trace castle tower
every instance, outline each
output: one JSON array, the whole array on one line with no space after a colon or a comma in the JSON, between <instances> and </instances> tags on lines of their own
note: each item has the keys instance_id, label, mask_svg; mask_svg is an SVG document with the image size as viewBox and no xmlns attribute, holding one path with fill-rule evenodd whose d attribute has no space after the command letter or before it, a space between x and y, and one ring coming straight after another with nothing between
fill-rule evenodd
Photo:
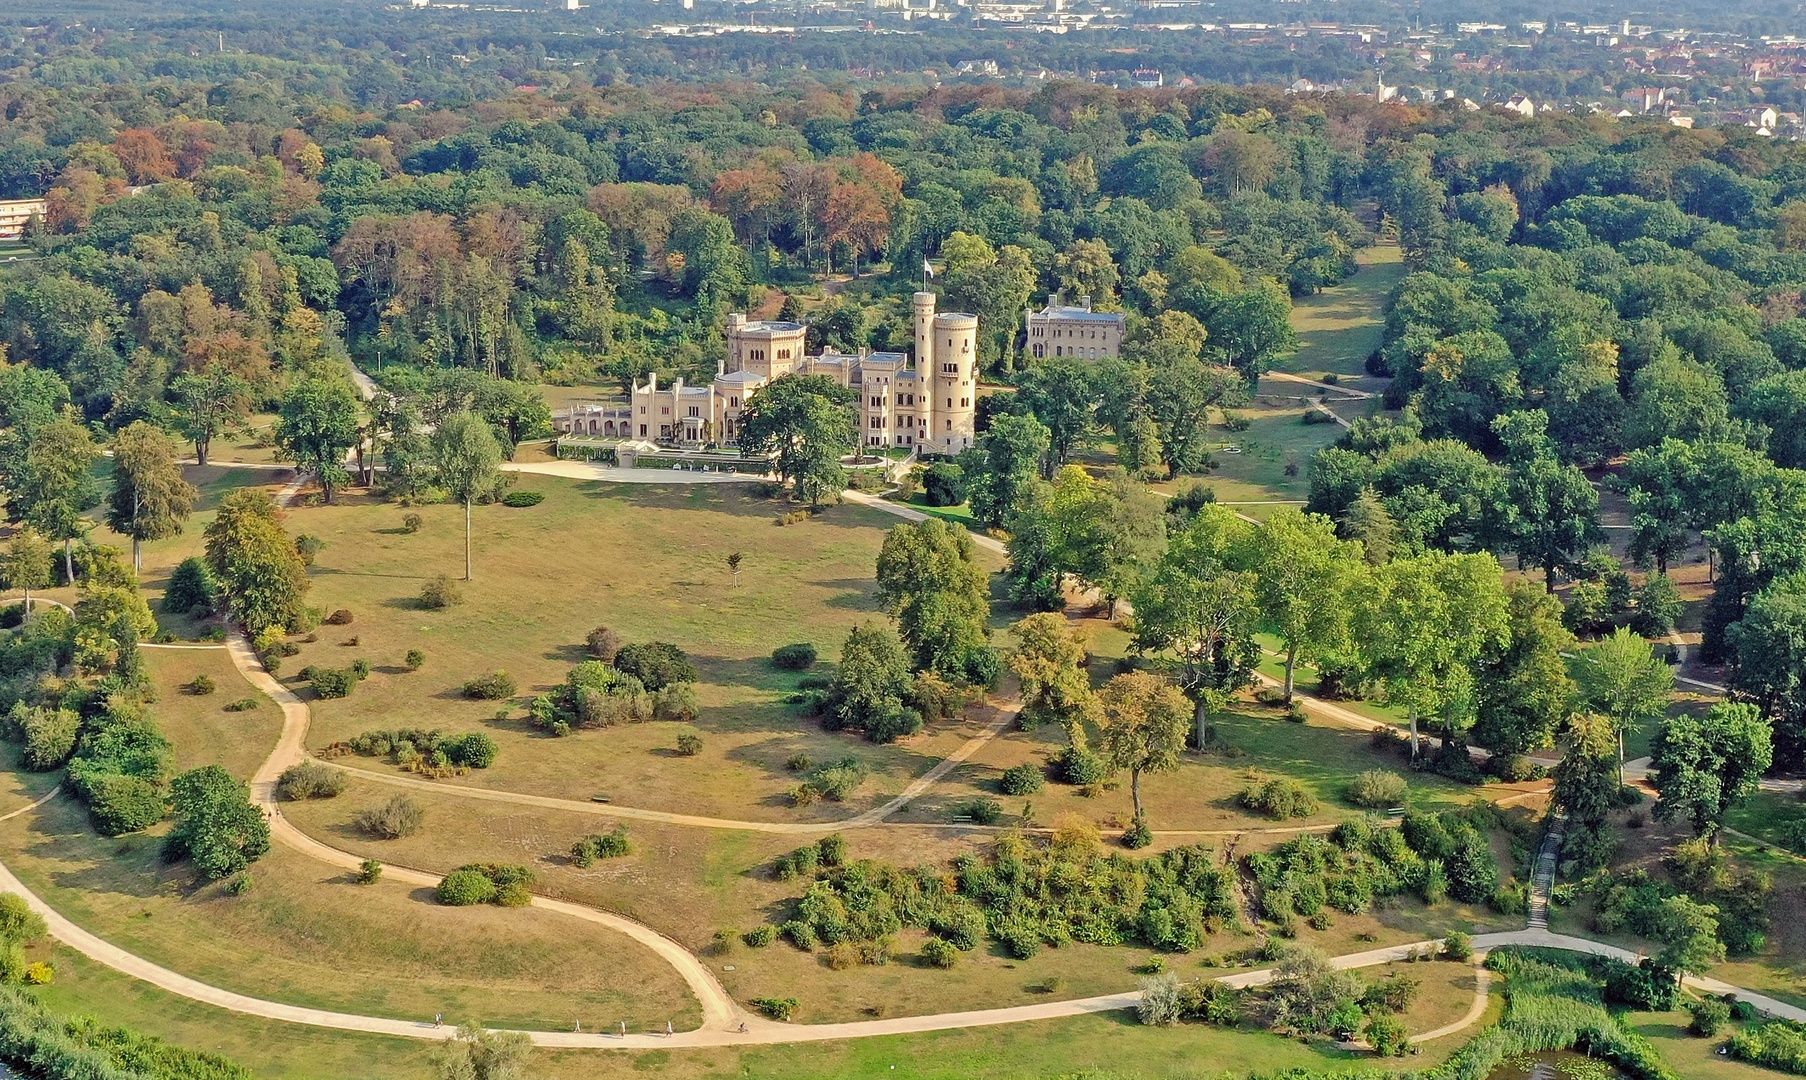
<instances>
[{"instance_id":1,"label":"castle tower","mask_svg":"<svg viewBox=\"0 0 1806 1080\"><path fill-rule=\"evenodd\" d=\"M976 315L960 313L941 313L934 316L932 329L934 365L931 384L933 388L931 443L939 452L954 455L972 445L975 432L976 380L978 319Z\"/></svg>"}]
</instances>

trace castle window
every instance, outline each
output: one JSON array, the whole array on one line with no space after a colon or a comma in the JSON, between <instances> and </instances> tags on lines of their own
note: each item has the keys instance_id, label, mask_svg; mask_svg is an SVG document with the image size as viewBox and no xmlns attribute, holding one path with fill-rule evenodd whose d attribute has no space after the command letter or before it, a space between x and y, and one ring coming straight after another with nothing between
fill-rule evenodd
<instances>
[{"instance_id":1,"label":"castle window","mask_svg":"<svg viewBox=\"0 0 1806 1080\"><path fill-rule=\"evenodd\" d=\"M969 407L970 403L970 399L965 397L960 398L961 407Z\"/></svg>"},{"instance_id":2,"label":"castle window","mask_svg":"<svg viewBox=\"0 0 1806 1080\"><path fill-rule=\"evenodd\" d=\"M661 415L670 415L670 406L661 406Z\"/></svg>"},{"instance_id":3,"label":"castle window","mask_svg":"<svg viewBox=\"0 0 1806 1080\"><path fill-rule=\"evenodd\" d=\"M639 436L642 438L646 437L647 433L647 425L641 424L639 427Z\"/></svg>"},{"instance_id":4,"label":"castle window","mask_svg":"<svg viewBox=\"0 0 1806 1080\"><path fill-rule=\"evenodd\" d=\"M695 418L700 416L699 406L689 406L687 414L690 418Z\"/></svg>"},{"instance_id":5,"label":"castle window","mask_svg":"<svg viewBox=\"0 0 1806 1080\"><path fill-rule=\"evenodd\" d=\"M739 401L738 397L729 397L729 404L731 408L737 408L739 405Z\"/></svg>"}]
</instances>

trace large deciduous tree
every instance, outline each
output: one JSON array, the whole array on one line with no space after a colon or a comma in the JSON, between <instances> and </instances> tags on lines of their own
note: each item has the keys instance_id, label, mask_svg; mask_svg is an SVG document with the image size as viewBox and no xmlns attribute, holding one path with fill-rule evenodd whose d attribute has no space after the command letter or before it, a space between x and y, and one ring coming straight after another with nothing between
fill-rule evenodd
<instances>
[{"instance_id":1,"label":"large deciduous tree","mask_svg":"<svg viewBox=\"0 0 1806 1080\"><path fill-rule=\"evenodd\" d=\"M976 564L972 539L964 527L933 518L921 522L894 526L887 535L877 561L878 597L885 610L896 619L900 636L909 647L917 668L963 682L986 685L997 675L997 657L988 642L989 601L986 572Z\"/></svg>"},{"instance_id":2,"label":"large deciduous tree","mask_svg":"<svg viewBox=\"0 0 1806 1080\"><path fill-rule=\"evenodd\" d=\"M1618 629L1584 651L1575 670L1581 698L1588 707L1611 718L1617 733L1621 779L1622 779L1624 733L1665 714L1674 683L1673 671L1656 653L1650 643L1627 628Z\"/></svg>"},{"instance_id":3,"label":"large deciduous tree","mask_svg":"<svg viewBox=\"0 0 1806 1080\"><path fill-rule=\"evenodd\" d=\"M304 594L309 586L305 567L294 542L281 525L279 509L267 491L248 488L232 491L222 499L217 515L205 530L206 555L231 613L252 637L269 628L287 630L302 626L305 616Z\"/></svg>"},{"instance_id":4,"label":"large deciduous tree","mask_svg":"<svg viewBox=\"0 0 1806 1080\"><path fill-rule=\"evenodd\" d=\"M1547 435L1547 416L1538 409L1497 417L1491 425L1507 448L1506 487L1512 513L1508 529L1511 547L1521 560L1543 568L1546 588L1554 590L1557 572L1575 569L1603 536L1598 524L1598 493L1580 469L1560 462L1555 444Z\"/></svg>"},{"instance_id":5,"label":"large deciduous tree","mask_svg":"<svg viewBox=\"0 0 1806 1080\"><path fill-rule=\"evenodd\" d=\"M1050 439L1048 428L1033 416L1006 415L996 417L990 429L980 436L976 448L961 455L961 465L967 476L969 500L974 517L990 528L1003 527L1025 489L1040 475L1041 463L1048 451Z\"/></svg>"},{"instance_id":6,"label":"large deciduous tree","mask_svg":"<svg viewBox=\"0 0 1806 1080\"><path fill-rule=\"evenodd\" d=\"M1259 621L1255 574L1239 567L1238 557L1249 545L1252 528L1226 507L1208 504L1171 541L1163 559L1130 592L1134 613L1133 646L1139 653L1174 652L1182 665L1182 684L1196 702L1194 717L1198 746L1208 745L1210 714L1228 695L1250 682L1261 652L1255 636Z\"/></svg>"},{"instance_id":7,"label":"large deciduous tree","mask_svg":"<svg viewBox=\"0 0 1806 1080\"><path fill-rule=\"evenodd\" d=\"M66 578L74 582L73 542L90 528L84 512L100 499L101 485L93 470L100 453L87 427L69 410L37 429L31 436L22 456L5 478L8 518L63 544Z\"/></svg>"},{"instance_id":8,"label":"large deciduous tree","mask_svg":"<svg viewBox=\"0 0 1806 1080\"><path fill-rule=\"evenodd\" d=\"M0 577L8 588L18 588L24 591L24 610L29 615L31 604L31 589L48 587L52 582L54 573L52 548L39 533L27 527L16 532L0 561Z\"/></svg>"},{"instance_id":9,"label":"large deciduous tree","mask_svg":"<svg viewBox=\"0 0 1806 1080\"><path fill-rule=\"evenodd\" d=\"M185 372L170 382L170 391L175 403L175 420L180 432L194 444L198 465L207 466L213 440L232 431L243 421L249 410L250 385L222 364L211 364L199 372Z\"/></svg>"},{"instance_id":10,"label":"large deciduous tree","mask_svg":"<svg viewBox=\"0 0 1806 1080\"><path fill-rule=\"evenodd\" d=\"M1096 719L1096 700L1085 668L1087 653L1083 639L1065 616L1054 613L1037 613L1020 620L1012 628L1018 643L1009 663L1021 682L1021 721L1026 728L1056 722L1066 729L1075 745L1083 746L1086 739L1084 722Z\"/></svg>"},{"instance_id":11,"label":"large deciduous tree","mask_svg":"<svg viewBox=\"0 0 1806 1080\"><path fill-rule=\"evenodd\" d=\"M1791 577L1774 584L1751 600L1742 619L1730 628L1729 637L1734 659L1730 680L1732 688L1757 703L1775 724L1775 760L1791 768L1806 758L1806 581Z\"/></svg>"},{"instance_id":12,"label":"large deciduous tree","mask_svg":"<svg viewBox=\"0 0 1806 1080\"><path fill-rule=\"evenodd\" d=\"M1563 608L1560 600L1534 581L1517 581L1508 588L1508 632L1506 644L1483 657L1477 676L1477 705L1474 738L1481 745L1501 755L1521 755L1550 744L1569 707L1575 688L1564 653L1574 648L1575 638L1562 622Z\"/></svg>"},{"instance_id":13,"label":"large deciduous tree","mask_svg":"<svg viewBox=\"0 0 1806 1080\"><path fill-rule=\"evenodd\" d=\"M1283 690L1288 702L1293 695L1295 668L1300 657L1311 663L1345 655L1349 647L1347 598L1352 580L1365 569L1358 543L1337 538L1334 524L1327 518L1284 506L1256 528L1242 562L1255 573L1255 587L1264 629L1280 637L1285 651Z\"/></svg>"},{"instance_id":14,"label":"large deciduous tree","mask_svg":"<svg viewBox=\"0 0 1806 1080\"><path fill-rule=\"evenodd\" d=\"M106 518L111 529L132 539L132 560L134 572L142 572L141 545L144 540L157 540L179 535L199 493L183 477L174 440L163 431L140 420L123 429L114 440L113 479Z\"/></svg>"},{"instance_id":15,"label":"large deciduous tree","mask_svg":"<svg viewBox=\"0 0 1806 1080\"><path fill-rule=\"evenodd\" d=\"M1146 817L1140 790L1142 774L1177 769L1184 748L1192 710L1184 694L1165 681L1147 672L1129 672L1114 677L1098 694L1101 718L1098 741L1098 752L1113 765L1130 770L1132 798L1137 825L1145 829Z\"/></svg>"},{"instance_id":16,"label":"large deciduous tree","mask_svg":"<svg viewBox=\"0 0 1806 1080\"><path fill-rule=\"evenodd\" d=\"M1419 751L1418 721L1425 716L1437 719L1448 749L1475 707L1475 668L1487 651L1502 647L1509 638L1509 611L1501 567L1489 554L1450 555L1432 550L1416 558L1400 559L1375 569L1357 588L1353 626L1359 656L1368 674L1380 683L1383 701L1408 710L1413 755Z\"/></svg>"},{"instance_id":17,"label":"large deciduous tree","mask_svg":"<svg viewBox=\"0 0 1806 1080\"><path fill-rule=\"evenodd\" d=\"M343 464L347 454L358 442L362 432L359 400L353 387L344 379L305 377L296 380L283 400L276 428L276 440L286 456L301 469L313 472L318 479L326 502L331 503L338 487L350 478Z\"/></svg>"},{"instance_id":18,"label":"large deciduous tree","mask_svg":"<svg viewBox=\"0 0 1806 1080\"><path fill-rule=\"evenodd\" d=\"M770 460L781 481L792 484L799 498L807 499L812 505L844 488L847 479L839 458L853 451L857 438L857 423L853 407L859 398L857 392L824 375L785 374L755 391L746 401L742 415L738 449L744 457Z\"/></svg>"},{"instance_id":19,"label":"large deciduous tree","mask_svg":"<svg viewBox=\"0 0 1806 1080\"><path fill-rule=\"evenodd\" d=\"M1720 702L1701 717L1684 713L1671 718L1659 732L1652 747L1653 782L1659 796L1654 815L1662 822L1685 817L1698 835L1711 838L1716 844L1717 832L1729 811L1756 791L1762 774L1772 764L1772 726L1753 704Z\"/></svg>"}]
</instances>

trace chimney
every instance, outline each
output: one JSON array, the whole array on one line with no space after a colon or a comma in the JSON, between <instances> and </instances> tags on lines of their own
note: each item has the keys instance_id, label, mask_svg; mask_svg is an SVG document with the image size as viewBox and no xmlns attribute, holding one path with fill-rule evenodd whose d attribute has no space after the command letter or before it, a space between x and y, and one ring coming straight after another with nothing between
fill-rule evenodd
<instances>
[{"instance_id":1,"label":"chimney","mask_svg":"<svg viewBox=\"0 0 1806 1080\"><path fill-rule=\"evenodd\" d=\"M1079 305L1084 311L1090 312L1092 305L1092 298L1088 295L1082 295L1079 299Z\"/></svg>"},{"instance_id":2,"label":"chimney","mask_svg":"<svg viewBox=\"0 0 1806 1080\"><path fill-rule=\"evenodd\" d=\"M717 376L718 378L725 374L725 365L726 359L724 355L717 358Z\"/></svg>"}]
</instances>

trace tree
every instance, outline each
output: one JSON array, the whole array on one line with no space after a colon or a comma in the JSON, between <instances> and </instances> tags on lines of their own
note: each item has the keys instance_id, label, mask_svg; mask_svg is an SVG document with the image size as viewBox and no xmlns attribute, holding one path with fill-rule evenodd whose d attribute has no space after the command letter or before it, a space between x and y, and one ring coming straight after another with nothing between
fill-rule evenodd
<instances>
[{"instance_id":1,"label":"tree","mask_svg":"<svg viewBox=\"0 0 1806 1080\"><path fill-rule=\"evenodd\" d=\"M919 714L911 720L904 714L904 699L910 687L911 674L908 657L896 635L883 626L859 626L849 632L824 703L824 724L831 729L853 728L863 730L876 742L890 742L899 734L913 733L921 724Z\"/></svg>"},{"instance_id":2,"label":"tree","mask_svg":"<svg viewBox=\"0 0 1806 1080\"><path fill-rule=\"evenodd\" d=\"M1653 782L1659 796L1654 815L1662 822L1685 816L1698 834L1717 841L1717 830L1730 810L1757 790L1761 776L1772 763L1772 730L1769 720L1752 704L1719 702L1702 717L1683 713L1667 720L1652 746Z\"/></svg>"},{"instance_id":3,"label":"tree","mask_svg":"<svg viewBox=\"0 0 1806 1080\"><path fill-rule=\"evenodd\" d=\"M1290 323L1291 302L1284 289L1272 281L1263 279L1258 285L1235 294L1217 306L1210 324L1212 344L1251 386L1269 368L1276 354L1296 347L1298 338Z\"/></svg>"},{"instance_id":4,"label":"tree","mask_svg":"<svg viewBox=\"0 0 1806 1080\"><path fill-rule=\"evenodd\" d=\"M1599 713L1583 712L1570 716L1563 739L1563 755L1553 770L1553 802L1567 813L1569 821L1563 852L1564 861L1578 863L1583 874L1605 863L1609 850L1601 838L1609 813L1618 806L1620 783L1614 761L1614 730L1611 720Z\"/></svg>"},{"instance_id":5,"label":"tree","mask_svg":"<svg viewBox=\"0 0 1806 1080\"><path fill-rule=\"evenodd\" d=\"M1252 528L1227 508L1211 504L1205 506L1172 540L1162 561L1130 592L1134 615L1132 648L1142 653L1172 650L1182 663L1182 686L1194 696L1197 745L1208 745L1208 719L1213 706L1250 681L1261 652L1255 636L1259 619L1255 575L1238 567L1237 558L1248 549Z\"/></svg>"},{"instance_id":6,"label":"tree","mask_svg":"<svg viewBox=\"0 0 1806 1080\"><path fill-rule=\"evenodd\" d=\"M176 820L164 846L168 853L189 858L207 877L217 880L239 872L270 850L270 828L261 811L248 799L248 789L219 765L209 765L178 775L172 782L171 791Z\"/></svg>"},{"instance_id":7,"label":"tree","mask_svg":"<svg viewBox=\"0 0 1806 1080\"><path fill-rule=\"evenodd\" d=\"M47 588L53 582L53 556L51 547L40 534L29 528L22 528L12 538L0 563L0 576L8 588L18 588L24 590L24 608L28 615L30 610L32 588Z\"/></svg>"},{"instance_id":8,"label":"tree","mask_svg":"<svg viewBox=\"0 0 1806 1080\"><path fill-rule=\"evenodd\" d=\"M1562 622L1562 602L1536 582L1518 581L1508 588L1508 632L1505 646L1484 656L1477 673L1475 740L1496 753L1516 756L1549 745L1576 689L1564 654L1574 647L1575 638Z\"/></svg>"},{"instance_id":9,"label":"tree","mask_svg":"<svg viewBox=\"0 0 1806 1080\"><path fill-rule=\"evenodd\" d=\"M1338 539L1330 519L1284 506L1254 530L1248 552L1240 559L1255 574L1255 594L1260 608L1263 628L1281 638L1285 651L1284 693L1288 702L1293 695L1295 666L1302 655L1309 663L1342 655L1348 647L1348 610L1345 599L1350 579L1363 568L1357 544Z\"/></svg>"},{"instance_id":10,"label":"tree","mask_svg":"<svg viewBox=\"0 0 1806 1080\"><path fill-rule=\"evenodd\" d=\"M502 452L488 423L473 413L455 413L441 422L432 437L431 445L435 471L438 481L456 499L463 503L466 518L465 571L464 580L472 580L472 505L475 500L492 495L505 480L499 470Z\"/></svg>"},{"instance_id":11,"label":"tree","mask_svg":"<svg viewBox=\"0 0 1806 1080\"><path fill-rule=\"evenodd\" d=\"M1544 568L1545 586L1553 592L1557 571L1578 568L1586 553L1603 539L1598 523L1598 493L1579 468L1559 462L1554 442L1546 436L1547 416L1538 409L1496 417L1492 426L1505 444L1507 453L1507 493L1514 515L1510 530L1512 550L1524 561Z\"/></svg>"},{"instance_id":12,"label":"tree","mask_svg":"<svg viewBox=\"0 0 1806 1080\"><path fill-rule=\"evenodd\" d=\"M250 386L223 364L210 364L199 373L190 372L179 375L170 383L170 392L175 401L174 415L179 430L195 447L197 464L207 466L212 440L237 428L248 412Z\"/></svg>"},{"instance_id":13,"label":"tree","mask_svg":"<svg viewBox=\"0 0 1806 1080\"><path fill-rule=\"evenodd\" d=\"M1038 613L1022 619L1011 628L1019 643L1009 662L1021 683L1021 723L1025 728L1058 722L1070 735L1074 744L1082 747L1085 740L1084 721L1095 719L1096 702L1085 667L1088 656L1082 636L1065 617L1055 613Z\"/></svg>"},{"instance_id":14,"label":"tree","mask_svg":"<svg viewBox=\"0 0 1806 1080\"><path fill-rule=\"evenodd\" d=\"M350 478L343 465L348 452L359 440L361 434L359 397L349 383L342 379L303 377L294 382L282 403L276 428L276 440L286 456L300 468L314 472L319 479L326 502L331 503L337 487Z\"/></svg>"},{"instance_id":15,"label":"tree","mask_svg":"<svg viewBox=\"0 0 1806 1080\"><path fill-rule=\"evenodd\" d=\"M838 461L857 446L857 422L854 409L859 394L828 376L785 374L755 391L744 403L738 447L743 457L771 460L781 482L793 484L797 495L813 504L845 487L845 473Z\"/></svg>"},{"instance_id":16,"label":"tree","mask_svg":"<svg viewBox=\"0 0 1806 1080\"><path fill-rule=\"evenodd\" d=\"M896 619L900 635L908 646L918 668L964 682L983 684L990 682L997 664L988 640L989 601L986 572L975 562L973 541L963 526L932 518L922 522L895 526L887 534L877 561L878 598L884 609Z\"/></svg>"},{"instance_id":17,"label":"tree","mask_svg":"<svg viewBox=\"0 0 1806 1080\"><path fill-rule=\"evenodd\" d=\"M236 489L223 497L215 519L205 530L207 556L229 610L252 638L269 628L288 630L302 625L305 615L304 595L309 586L306 569L293 540L281 526L279 510L268 493L260 489Z\"/></svg>"},{"instance_id":18,"label":"tree","mask_svg":"<svg viewBox=\"0 0 1806 1080\"><path fill-rule=\"evenodd\" d=\"M1418 557L1398 560L1373 570L1356 589L1353 628L1359 656L1367 674L1379 681L1385 702L1407 708L1413 756L1419 749L1418 720L1423 715L1439 718L1446 741L1452 741L1474 705L1475 668L1486 651L1504 646L1509 629L1508 609L1501 568L1490 554L1453 555L1431 550Z\"/></svg>"},{"instance_id":19,"label":"tree","mask_svg":"<svg viewBox=\"0 0 1806 1080\"><path fill-rule=\"evenodd\" d=\"M63 543L66 578L74 582L73 540L85 534L90 524L82 514L100 498L100 484L92 469L100 454L87 427L80 423L72 411L67 412L39 428L30 439L15 474L5 477L8 498L6 511L13 522L29 526L47 538Z\"/></svg>"},{"instance_id":20,"label":"tree","mask_svg":"<svg viewBox=\"0 0 1806 1080\"><path fill-rule=\"evenodd\" d=\"M1665 898L1651 915L1655 938L1665 945L1656 959L1658 964L1674 972L1702 975L1714 964L1725 960L1725 947L1719 937L1719 908L1708 904L1702 904L1685 895Z\"/></svg>"},{"instance_id":21,"label":"tree","mask_svg":"<svg viewBox=\"0 0 1806 1080\"><path fill-rule=\"evenodd\" d=\"M1589 707L1610 717L1617 731L1621 782L1624 758L1623 749L1624 733L1665 714L1674 683L1673 671L1656 653L1650 643L1627 628L1621 627L1584 651L1575 670L1581 699Z\"/></svg>"},{"instance_id":22,"label":"tree","mask_svg":"<svg viewBox=\"0 0 1806 1080\"><path fill-rule=\"evenodd\" d=\"M971 451L961 455L961 465L967 476L968 497L974 517L988 527L1001 528L1025 487L1039 475L1042 461L1050 446L1050 434L1046 426L1033 417L1006 415L997 418Z\"/></svg>"},{"instance_id":23,"label":"tree","mask_svg":"<svg viewBox=\"0 0 1806 1080\"><path fill-rule=\"evenodd\" d=\"M1091 368L1075 359L1057 358L1036 363L1019 379L1016 403L1041 422L1049 431L1048 463L1051 470L1065 464L1092 426L1097 397Z\"/></svg>"},{"instance_id":24,"label":"tree","mask_svg":"<svg viewBox=\"0 0 1806 1080\"><path fill-rule=\"evenodd\" d=\"M176 461L177 446L166 433L140 420L122 430L114 441L113 482L106 521L115 531L132 539L133 571L142 571L141 542L179 535L199 493L197 489L183 478L181 467Z\"/></svg>"},{"instance_id":25,"label":"tree","mask_svg":"<svg viewBox=\"0 0 1806 1080\"><path fill-rule=\"evenodd\" d=\"M1170 771L1178 767L1190 724L1192 711L1184 693L1148 672L1129 672L1114 677L1098 694L1101 719L1098 741L1099 753L1110 763L1131 772L1131 790L1136 822L1145 823L1146 819L1139 786L1143 773Z\"/></svg>"},{"instance_id":26,"label":"tree","mask_svg":"<svg viewBox=\"0 0 1806 1080\"><path fill-rule=\"evenodd\" d=\"M1729 637L1734 659L1730 682L1732 689L1756 703L1775 722L1775 755L1777 762L1794 767L1806 754L1806 582L1791 576L1768 587L1751 600L1742 619L1730 628Z\"/></svg>"}]
</instances>

